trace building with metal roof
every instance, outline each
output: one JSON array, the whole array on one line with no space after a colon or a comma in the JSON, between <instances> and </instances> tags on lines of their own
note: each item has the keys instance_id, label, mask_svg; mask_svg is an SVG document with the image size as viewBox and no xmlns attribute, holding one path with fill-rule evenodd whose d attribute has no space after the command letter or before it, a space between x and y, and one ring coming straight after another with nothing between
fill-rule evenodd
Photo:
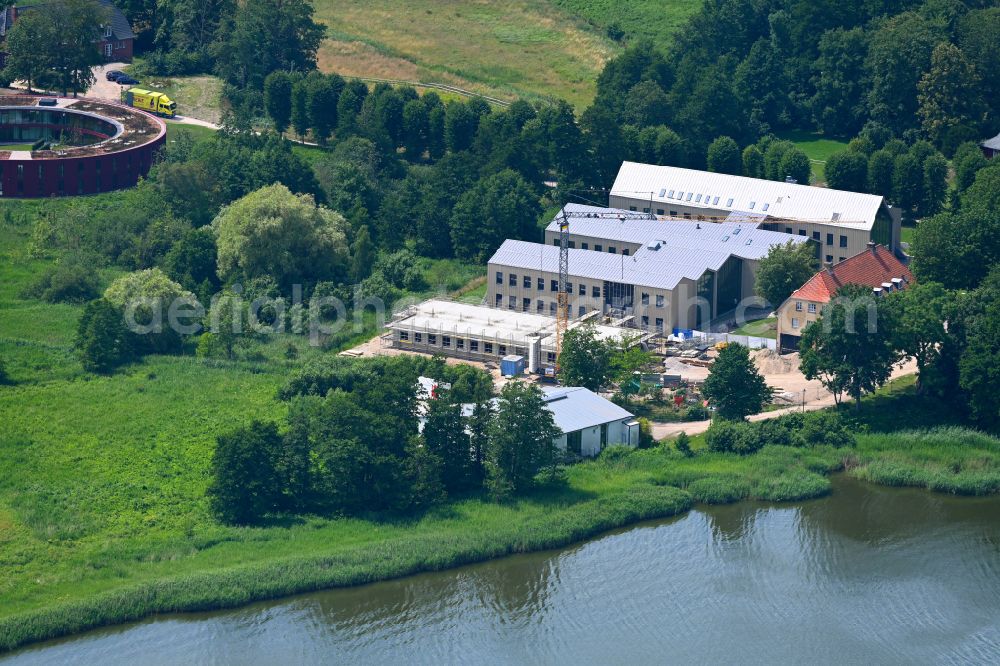
<instances>
[{"instance_id":1,"label":"building with metal roof","mask_svg":"<svg viewBox=\"0 0 1000 666\"><path fill-rule=\"evenodd\" d=\"M988 158L992 158L1000 154L1000 134L998 134L990 139L983 141L980 145L984 155Z\"/></svg>"},{"instance_id":2,"label":"building with metal roof","mask_svg":"<svg viewBox=\"0 0 1000 666\"><path fill-rule=\"evenodd\" d=\"M597 456L606 446L617 445L637 446L639 439L639 424L634 415L621 407L583 387L543 387L545 408L552 413L555 424L564 434L555 441L559 448L583 457Z\"/></svg>"},{"instance_id":3,"label":"building with metal roof","mask_svg":"<svg viewBox=\"0 0 1000 666\"><path fill-rule=\"evenodd\" d=\"M752 296L758 263L774 245L808 243L806 237L761 229L759 221L748 217L716 223L689 220L621 219L622 210L568 204L565 211L573 213L568 229L570 314L579 317L593 312L624 319L643 330L668 333L676 329L699 328ZM487 304L497 308L556 316L559 287L559 225L555 219L545 230L545 243L506 240L489 261Z\"/></svg>"},{"instance_id":4,"label":"building with metal roof","mask_svg":"<svg viewBox=\"0 0 1000 666\"><path fill-rule=\"evenodd\" d=\"M754 217L760 220L761 228L810 237L824 247L820 257L827 263L838 263L863 251L872 240L899 252L901 212L887 205L881 196L779 181L773 181L673 167L624 162L609 195L609 206L635 211L642 211L666 217L707 221L724 221L733 215Z\"/></svg>"}]
</instances>

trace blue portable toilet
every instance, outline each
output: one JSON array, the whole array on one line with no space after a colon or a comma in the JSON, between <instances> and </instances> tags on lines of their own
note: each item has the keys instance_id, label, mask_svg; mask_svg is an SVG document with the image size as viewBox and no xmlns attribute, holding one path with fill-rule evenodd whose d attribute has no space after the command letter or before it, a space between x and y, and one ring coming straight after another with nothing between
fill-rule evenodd
<instances>
[{"instance_id":1,"label":"blue portable toilet","mask_svg":"<svg viewBox=\"0 0 1000 666\"><path fill-rule=\"evenodd\" d=\"M517 355L509 355L502 358L500 365L501 375L509 377L514 376L518 376L524 373L525 365L525 360L523 356Z\"/></svg>"}]
</instances>

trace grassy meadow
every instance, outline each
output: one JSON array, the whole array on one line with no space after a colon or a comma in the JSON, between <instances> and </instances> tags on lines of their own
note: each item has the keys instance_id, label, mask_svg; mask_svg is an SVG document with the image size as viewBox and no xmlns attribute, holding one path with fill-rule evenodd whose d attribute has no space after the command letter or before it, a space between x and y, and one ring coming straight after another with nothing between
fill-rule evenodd
<instances>
[{"instance_id":1,"label":"grassy meadow","mask_svg":"<svg viewBox=\"0 0 1000 666\"><path fill-rule=\"evenodd\" d=\"M573 10L545 0L514 0L500 3L465 0L443 3L430 0L393 0L345 1L319 0L315 3L317 19L328 25L328 37L319 51L319 68L344 75L442 83L506 99L563 97L578 107L586 106L593 97L596 77L607 60L620 48L603 33L576 15Z\"/></svg>"},{"instance_id":2,"label":"grassy meadow","mask_svg":"<svg viewBox=\"0 0 1000 666\"><path fill-rule=\"evenodd\" d=\"M847 141L826 137L819 133L800 130L794 130L777 134L779 138L789 140L809 158L812 165L811 184L825 184L825 177L824 168L826 160L832 155L847 149Z\"/></svg>"}]
</instances>

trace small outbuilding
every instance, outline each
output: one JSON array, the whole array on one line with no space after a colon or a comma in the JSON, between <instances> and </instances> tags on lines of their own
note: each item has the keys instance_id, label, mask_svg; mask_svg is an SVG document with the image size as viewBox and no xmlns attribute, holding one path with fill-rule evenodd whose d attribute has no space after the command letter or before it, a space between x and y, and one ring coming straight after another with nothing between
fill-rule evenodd
<instances>
[{"instance_id":1,"label":"small outbuilding","mask_svg":"<svg viewBox=\"0 0 1000 666\"><path fill-rule=\"evenodd\" d=\"M1000 154L1000 134L998 134L992 138L982 142L980 145L984 156L990 159Z\"/></svg>"},{"instance_id":2,"label":"small outbuilding","mask_svg":"<svg viewBox=\"0 0 1000 666\"><path fill-rule=\"evenodd\" d=\"M634 415L621 407L583 387L551 387L543 389L546 408L552 413L555 424L563 433L556 441L557 447L583 457L597 456L607 446L616 445L637 446L639 442L639 424Z\"/></svg>"}]
</instances>

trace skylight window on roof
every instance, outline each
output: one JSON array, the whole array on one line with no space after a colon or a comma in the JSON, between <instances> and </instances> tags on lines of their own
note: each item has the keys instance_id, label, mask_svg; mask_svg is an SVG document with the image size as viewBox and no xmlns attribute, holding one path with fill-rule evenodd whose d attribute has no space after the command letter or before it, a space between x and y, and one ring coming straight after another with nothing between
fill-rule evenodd
<instances>
[{"instance_id":1,"label":"skylight window on roof","mask_svg":"<svg viewBox=\"0 0 1000 666\"><path fill-rule=\"evenodd\" d=\"M741 227L735 227L737 228L733 231L733 235L737 235L740 233L741 229Z\"/></svg>"},{"instance_id":2,"label":"skylight window on roof","mask_svg":"<svg viewBox=\"0 0 1000 666\"><path fill-rule=\"evenodd\" d=\"M721 242L726 242L731 237L727 235L728 236L724 236L721 240Z\"/></svg>"},{"instance_id":3,"label":"skylight window on roof","mask_svg":"<svg viewBox=\"0 0 1000 666\"><path fill-rule=\"evenodd\" d=\"M751 246L753 238L750 238L746 241L745 245L749 246L750 244Z\"/></svg>"},{"instance_id":4,"label":"skylight window on roof","mask_svg":"<svg viewBox=\"0 0 1000 666\"><path fill-rule=\"evenodd\" d=\"M668 198L674 198L675 190L670 190L668 195Z\"/></svg>"},{"instance_id":5,"label":"skylight window on roof","mask_svg":"<svg viewBox=\"0 0 1000 666\"><path fill-rule=\"evenodd\" d=\"M762 208L763 211L767 211L769 208L770 203L765 203Z\"/></svg>"},{"instance_id":6,"label":"skylight window on roof","mask_svg":"<svg viewBox=\"0 0 1000 666\"><path fill-rule=\"evenodd\" d=\"M841 215L839 212L835 212L832 216L832 221L839 221Z\"/></svg>"},{"instance_id":7,"label":"skylight window on roof","mask_svg":"<svg viewBox=\"0 0 1000 666\"><path fill-rule=\"evenodd\" d=\"M784 197L783 196L779 196L776 201L776 204L778 204L782 203Z\"/></svg>"},{"instance_id":8,"label":"skylight window on roof","mask_svg":"<svg viewBox=\"0 0 1000 666\"><path fill-rule=\"evenodd\" d=\"M733 198L729 198L726 204L727 207L732 207L734 199Z\"/></svg>"},{"instance_id":9,"label":"skylight window on roof","mask_svg":"<svg viewBox=\"0 0 1000 666\"><path fill-rule=\"evenodd\" d=\"M687 194L686 201L691 201L693 196L693 193L689 192Z\"/></svg>"},{"instance_id":10,"label":"skylight window on roof","mask_svg":"<svg viewBox=\"0 0 1000 666\"><path fill-rule=\"evenodd\" d=\"M712 205L717 205L719 202L719 197L717 196L715 196L713 200Z\"/></svg>"},{"instance_id":11,"label":"skylight window on roof","mask_svg":"<svg viewBox=\"0 0 1000 666\"><path fill-rule=\"evenodd\" d=\"M696 203L700 203L702 199L702 195L700 194L698 194L695 199Z\"/></svg>"},{"instance_id":12,"label":"skylight window on roof","mask_svg":"<svg viewBox=\"0 0 1000 666\"><path fill-rule=\"evenodd\" d=\"M664 189L661 189L659 193L659 197L662 198L665 196L666 191L665 187Z\"/></svg>"},{"instance_id":13,"label":"skylight window on roof","mask_svg":"<svg viewBox=\"0 0 1000 666\"><path fill-rule=\"evenodd\" d=\"M755 205L756 202L752 201L751 201L749 205L749 209L752 210L754 209Z\"/></svg>"},{"instance_id":14,"label":"skylight window on roof","mask_svg":"<svg viewBox=\"0 0 1000 666\"><path fill-rule=\"evenodd\" d=\"M678 200L682 200L684 196L684 192L683 191L679 191L677 197Z\"/></svg>"}]
</instances>

